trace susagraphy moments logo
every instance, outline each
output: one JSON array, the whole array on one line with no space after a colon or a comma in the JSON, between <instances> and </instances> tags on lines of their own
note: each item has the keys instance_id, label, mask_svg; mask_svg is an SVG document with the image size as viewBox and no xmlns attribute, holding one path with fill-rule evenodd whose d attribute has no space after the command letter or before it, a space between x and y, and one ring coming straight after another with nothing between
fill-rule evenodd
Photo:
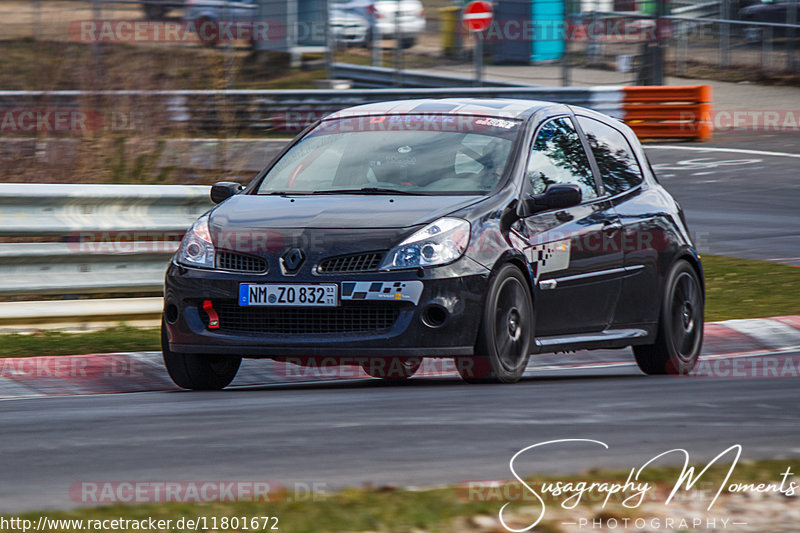
<instances>
[{"instance_id":1,"label":"susagraphy moments logo","mask_svg":"<svg viewBox=\"0 0 800 533\"><path fill-rule=\"evenodd\" d=\"M706 511L711 511L722 494L765 493L781 494L790 498L800 492L800 483L793 479L794 474L789 467L777 474L774 482L740 483L730 481L742 455L743 445L735 444L722 451L698 471L698 467L690 466L690 454L686 449L678 448L667 450L652 457L637 468L631 468L624 482L607 480L599 481L567 481L551 480L539 483L526 479L519 473L517 462L524 458L530 460L536 452L540 452L549 447L557 446L562 450L567 446L582 444L610 449L609 445L599 440L587 439L561 439L542 442L525 447L512 456L509 462L509 469L519 487L514 491L508 490L510 484L505 486L505 491L494 482L469 482L466 487L468 499L485 499L493 490L503 494L505 502L498 512L499 521L506 530L513 533L521 533L531 531L546 517L548 504L556 504L567 510L575 509L582 501L598 504L604 509L612 501L627 509L637 509L646 501L652 502L661 500L664 505L669 505L682 493L702 488L708 497ZM680 467L673 484L665 491L654 483L645 481L647 469L663 466L665 461L674 462L677 457ZM525 527L515 528L511 526L513 506L518 503L528 508L538 509L538 517ZM715 466L714 480L709 482L700 481Z\"/></svg>"}]
</instances>

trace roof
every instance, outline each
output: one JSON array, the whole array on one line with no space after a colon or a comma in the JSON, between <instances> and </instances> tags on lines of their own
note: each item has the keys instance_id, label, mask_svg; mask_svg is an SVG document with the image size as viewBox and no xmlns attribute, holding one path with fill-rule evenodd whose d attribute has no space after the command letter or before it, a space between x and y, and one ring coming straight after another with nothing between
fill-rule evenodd
<instances>
[{"instance_id":1,"label":"roof","mask_svg":"<svg viewBox=\"0 0 800 533\"><path fill-rule=\"evenodd\" d=\"M344 109L329 115L327 119L369 115L396 114L451 114L484 116L509 119L524 119L542 108L557 105L550 102L531 100L479 98L448 98L444 99L417 99L399 100L366 104Z\"/></svg>"}]
</instances>

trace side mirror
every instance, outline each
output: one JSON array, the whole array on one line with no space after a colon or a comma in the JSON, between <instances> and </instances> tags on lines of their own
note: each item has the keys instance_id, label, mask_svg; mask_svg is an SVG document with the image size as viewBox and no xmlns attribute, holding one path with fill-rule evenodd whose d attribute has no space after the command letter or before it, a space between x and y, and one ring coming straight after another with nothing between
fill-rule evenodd
<instances>
[{"instance_id":1,"label":"side mirror","mask_svg":"<svg viewBox=\"0 0 800 533\"><path fill-rule=\"evenodd\" d=\"M547 187L543 194L530 197L525 200L525 208L528 215L551 209L562 209L578 205L582 202L582 194L581 190L577 185L571 184L555 184Z\"/></svg>"},{"instance_id":2,"label":"side mirror","mask_svg":"<svg viewBox=\"0 0 800 533\"><path fill-rule=\"evenodd\" d=\"M217 204L240 192L245 187L237 182L230 182L224 181L222 182L218 182L212 185L210 193L210 197L213 203Z\"/></svg>"}]
</instances>

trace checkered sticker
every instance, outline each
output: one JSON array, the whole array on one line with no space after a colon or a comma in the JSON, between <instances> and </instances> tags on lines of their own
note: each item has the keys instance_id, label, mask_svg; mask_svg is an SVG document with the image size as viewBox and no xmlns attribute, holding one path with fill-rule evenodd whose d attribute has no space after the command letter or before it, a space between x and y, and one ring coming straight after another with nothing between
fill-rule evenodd
<instances>
[{"instance_id":1,"label":"checkered sticker","mask_svg":"<svg viewBox=\"0 0 800 533\"><path fill-rule=\"evenodd\" d=\"M341 300L397 301L411 302L416 305L419 301L423 290L423 281L415 281L380 282L361 281L363 282L341 282Z\"/></svg>"},{"instance_id":2,"label":"checkered sticker","mask_svg":"<svg viewBox=\"0 0 800 533\"><path fill-rule=\"evenodd\" d=\"M536 274L536 278L543 274L567 269L570 263L571 243L571 239L564 239L530 247L524 250L527 259L531 264Z\"/></svg>"}]
</instances>

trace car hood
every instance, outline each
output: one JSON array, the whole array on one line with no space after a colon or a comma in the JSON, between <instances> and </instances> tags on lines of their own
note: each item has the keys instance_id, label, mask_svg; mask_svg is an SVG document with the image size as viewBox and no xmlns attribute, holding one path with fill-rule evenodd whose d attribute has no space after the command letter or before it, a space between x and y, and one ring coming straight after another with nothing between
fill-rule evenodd
<instances>
[{"instance_id":1,"label":"car hood","mask_svg":"<svg viewBox=\"0 0 800 533\"><path fill-rule=\"evenodd\" d=\"M403 196L381 195L322 195L318 196L236 195L221 204L211 213L210 226L216 230L247 229L279 229L283 228L322 229L406 228L427 223L481 200L482 196Z\"/></svg>"}]
</instances>

